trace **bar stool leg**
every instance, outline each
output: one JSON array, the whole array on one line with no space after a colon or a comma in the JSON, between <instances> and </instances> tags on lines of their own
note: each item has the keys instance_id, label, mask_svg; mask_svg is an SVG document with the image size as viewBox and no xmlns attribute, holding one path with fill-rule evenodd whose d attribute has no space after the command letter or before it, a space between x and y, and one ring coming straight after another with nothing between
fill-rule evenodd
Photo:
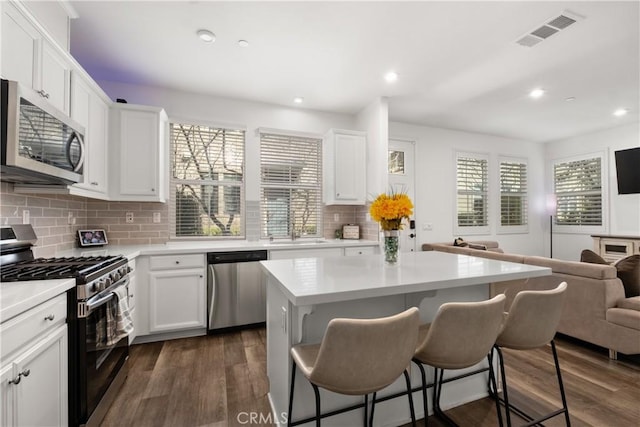
<instances>
[{"instance_id":1,"label":"bar stool leg","mask_svg":"<svg viewBox=\"0 0 640 427\"><path fill-rule=\"evenodd\" d=\"M421 375L422 387L423 401L424 417L424 421L425 427L427 427L428 423L428 409L427 390L426 377L425 370L423 366L419 361L413 360L413 361L418 367L420 371ZM435 386L434 388L434 394L435 392Z\"/></svg>"},{"instance_id":2,"label":"bar stool leg","mask_svg":"<svg viewBox=\"0 0 640 427\"><path fill-rule=\"evenodd\" d=\"M368 415L368 394L365 394L364 397L364 424L363 422L364 427L367 427L369 418Z\"/></svg>"},{"instance_id":3,"label":"bar stool leg","mask_svg":"<svg viewBox=\"0 0 640 427\"><path fill-rule=\"evenodd\" d=\"M416 427L415 409L414 406L413 401L411 384L409 374L407 370L405 369L403 373L404 374L407 390L409 402L410 412L412 423L412 427Z\"/></svg>"},{"instance_id":4,"label":"bar stool leg","mask_svg":"<svg viewBox=\"0 0 640 427\"><path fill-rule=\"evenodd\" d=\"M497 352L502 380L503 388L503 396L507 422L507 427L511 427L510 408L508 397L508 389L505 372L503 354L500 348L496 346L495 348ZM497 388L496 391L496 397L498 397L497 394Z\"/></svg>"},{"instance_id":5,"label":"bar stool leg","mask_svg":"<svg viewBox=\"0 0 640 427\"><path fill-rule=\"evenodd\" d=\"M495 376L493 369L493 363L492 365L493 357L493 348L487 357L489 365L489 396L495 400L498 422L500 427L503 427L503 422L500 404L497 393L498 393L497 388L497 384Z\"/></svg>"},{"instance_id":6,"label":"bar stool leg","mask_svg":"<svg viewBox=\"0 0 640 427\"><path fill-rule=\"evenodd\" d=\"M288 412L287 425L289 427L291 427L292 421L292 408L293 404L294 388L296 372L296 363L292 361L292 370L290 387L289 404Z\"/></svg>"},{"instance_id":7,"label":"bar stool leg","mask_svg":"<svg viewBox=\"0 0 640 427\"><path fill-rule=\"evenodd\" d=\"M555 366L561 396L566 424L567 427L571 426L569 415L567 402L561 374L557 352L554 340L550 340Z\"/></svg>"},{"instance_id":8,"label":"bar stool leg","mask_svg":"<svg viewBox=\"0 0 640 427\"><path fill-rule=\"evenodd\" d=\"M375 391L372 396L371 410L371 414L369 420L369 427L373 427L374 412L375 408L375 403L377 394Z\"/></svg>"},{"instance_id":9,"label":"bar stool leg","mask_svg":"<svg viewBox=\"0 0 640 427\"><path fill-rule=\"evenodd\" d=\"M311 383L312 386L315 394L316 417L316 427L320 427L321 423L321 418L320 413L321 415L320 408L320 396L318 387L315 384Z\"/></svg>"}]
</instances>

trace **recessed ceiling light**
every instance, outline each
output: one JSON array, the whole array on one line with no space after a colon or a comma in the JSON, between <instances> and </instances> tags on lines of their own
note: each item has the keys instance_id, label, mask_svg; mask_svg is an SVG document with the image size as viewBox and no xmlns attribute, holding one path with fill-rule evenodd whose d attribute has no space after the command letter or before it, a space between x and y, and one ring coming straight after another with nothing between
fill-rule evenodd
<instances>
[{"instance_id":1,"label":"recessed ceiling light","mask_svg":"<svg viewBox=\"0 0 640 427\"><path fill-rule=\"evenodd\" d=\"M617 109L613 114L614 116L619 117L626 115L629 111L628 109L622 108L621 109Z\"/></svg>"},{"instance_id":2,"label":"recessed ceiling light","mask_svg":"<svg viewBox=\"0 0 640 427\"><path fill-rule=\"evenodd\" d=\"M243 47L247 47L249 46L249 42L246 40L239 40L238 43L239 46L245 48Z\"/></svg>"},{"instance_id":3,"label":"recessed ceiling light","mask_svg":"<svg viewBox=\"0 0 640 427\"><path fill-rule=\"evenodd\" d=\"M387 82L390 83L397 81L398 77L398 75L396 72L392 71L390 72L388 72L384 77Z\"/></svg>"},{"instance_id":4,"label":"recessed ceiling light","mask_svg":"<svg viewBox=\"0 0 640 427\"><path fill-rule=\"evenodd\" d=\"M534 98L538 98L542 97L545 93L545 90L541 88L535 88L537 89L533 89L529 94L530 97Z\"/></svg>"},{"instance_id":5,"label":"recessed ceiling light","mask_svg":"<svg viewBox=\"0 0 640 427\"><path fill-rule=\"evenodd\" d=\"M293 101L293 102L297 104L301 104L303 102L304 98L300 97L295 97Z\"/></svg>"},{"instance_id":6,"label":"recessed ceiling light","mask_svg":"<svg viewBox=\"0 0 640 427\"><path fill-rule=\"evenodd\" d=\"M567 102L572 102L576 100L576 98L574 97L568 97L564 100Z\"/></svg>"},{"instance_id":7,"label":"recessed ceiling light","mask_svg":"<svg viewBox=\"0 0 640 427\"><path fill-rule=\"evenodd\" d=\"M200 39L205 42L210 43L214 42L216 39L215 34L208 30L204 29L197 30L197 34Z\"/></svg>"}]
</instances>

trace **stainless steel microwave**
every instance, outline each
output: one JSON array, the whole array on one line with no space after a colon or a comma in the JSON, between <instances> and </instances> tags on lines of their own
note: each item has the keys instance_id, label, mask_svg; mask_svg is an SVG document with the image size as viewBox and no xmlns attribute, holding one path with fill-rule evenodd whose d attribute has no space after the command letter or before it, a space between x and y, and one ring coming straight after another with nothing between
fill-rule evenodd
<instances>
[{"instance_id":1,"label":"stainless steel microwave","mask_svg":"<svg viewBox=\"0 0 640 427\"><path fill-rule=\"evenodd\" d=\"M82 180L84 159L84 128L65 114L50 105L48 101L35 91L17 82L2 79L1 84L1 158L0 177L2 181L26 184L72 184Z\"/></svg>"}]
</instances>

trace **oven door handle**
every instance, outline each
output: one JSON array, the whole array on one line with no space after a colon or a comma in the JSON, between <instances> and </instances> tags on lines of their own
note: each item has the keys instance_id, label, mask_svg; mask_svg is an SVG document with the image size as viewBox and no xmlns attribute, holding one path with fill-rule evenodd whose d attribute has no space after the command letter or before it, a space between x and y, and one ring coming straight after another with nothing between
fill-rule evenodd
<instances>
[{"instance_id":1,"label":"oven door handle","mask_svg":"<svg viewBox=\"0 0 640 427\"><path fill-rule=\"evenodd\" d=\"M129 278L125 277L101 293L88 300L85 304L84 310L86 317L95 309L105 304L112 299L115 295L114 290L122 286L126 286L129 282Z\"/></svg>"}]
</instances>

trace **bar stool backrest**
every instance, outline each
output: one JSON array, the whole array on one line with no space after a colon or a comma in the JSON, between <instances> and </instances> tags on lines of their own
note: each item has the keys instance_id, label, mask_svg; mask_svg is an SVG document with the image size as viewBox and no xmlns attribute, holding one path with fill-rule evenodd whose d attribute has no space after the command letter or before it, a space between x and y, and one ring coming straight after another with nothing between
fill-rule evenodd
<instances>
[{"instance_id":1,"label":"bar stool backrest","mask_svg":"<svg viewBox=\"0 0 640 427\"><path fill-rule=\"evenodd\" d=\"M542 291L521 291L515 297L507 316L505 327L496 340L497 346L515 349L531 349L543 346L552 340L556 332L561 317L567 286L567 282L562 282L556 289Z\"/></svg>"},{"instance_id":2,"label":"bar stool backrest","mask_svg":"<svg viewBox=\"0 0 640 427\"><path fill-rule=\"evenodd\" d=\"M415 307L393 316L373 319L351 319L337 318L330 321L320 346L315 365L309 377L310 381L319 386L338 393L352 395L363 395L382 389L395 381L409 365L414 352L418 337L419 311Z\"/></svg>"},{"instance_id":3,"label":"bar stool backrest","mask_svg":"<svg viewBox=\"0 0 640 427\"><path fill-rule=\"evenodd\" d=\"M504 293L489 300L478 302L461 302L445 303L440 306L423 342L419 344L414 357L421 362L441 369L460 369L472 366L484 359L494 345L502 324L505 299Z\"/></svg>"}]
</instances>

